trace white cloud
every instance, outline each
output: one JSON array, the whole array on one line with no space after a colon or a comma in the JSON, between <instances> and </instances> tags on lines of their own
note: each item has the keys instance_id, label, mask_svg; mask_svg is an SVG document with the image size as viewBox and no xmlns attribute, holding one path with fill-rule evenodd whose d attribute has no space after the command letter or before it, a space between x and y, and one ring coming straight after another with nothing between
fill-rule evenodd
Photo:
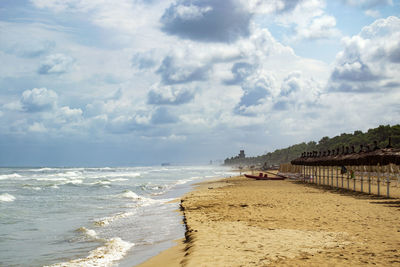
<instances>
[{"instance_id":1,"label":"white cloud","mask_svg":"<svg viewBox=\"0 0 400 267\"><path fill-rule=\"evenodd\" d=\"M47 132L47 131L46 127L41 123L35 122L33 124L28 127L28 131L30 132L39 133L43 133Z\"/></svg>"},{"instance_id":2,"label":"white cloud","mask_svg":"<svg viewBox=\"0 0 400 267\"><path fill-rule=\"evenodd\" d=\"M33 88L35 89L23 91L20 101L22 107L25 111L32 112L44 111L53 109L56 105L58 97L58 96L54 91L46 89L47 88Z\"/></svg>"},{"instance_id":3,"label":"white cloud","mask_svg":"<svg viewBox=\"0 0 400 267\"><path fill-rule=\"evenodd\" d=\"M361 33L351 38L347 37L343 39L344 50L338 54L334 68L331 75L331 90L354 92L380 92L390 90L400 85L400 79L398 75L400 71L400 19L396 17L389 17L386 19L380 19L362 29Z\"/></svg>"},{"instance_id":4,"label":"white cloud","mask_svg":"<svg viewBox=\"0 0 400 267\"><path fill-rule=\"evenodd\" d=\"M271 0L267 1L259 0L240 0L244 6L246 6L250 12L255 13L268 14L272 14L289 12L296 8L296 6L300 4L304 0Z\"/></svg>"},{"instance_id":5,"label":"white cloud","mask_svg":"<svg viewBox=\"0 0 400 267\"><path fill-rule=\"evenodd\" d=\"M322 15L324 16L315 17L310 20L307 25L300 25L296 27L297 34L296 38L313 40L316 39L326 39L340 36L340 31L334 27L336 27L336 21L335 17L327 15Z\"/></svg>"},{"instance_id":6,"label":"white cloud","mask_svg":"<svg viewBox=\"0 0 400 267\"><path fill-rule=\"evenodd\" d=\"M90 0L30 0L34 5L39 8L52 10L57 13L66 12L80 13L86 14L86 16L92 23L101 27L121 31L132 34L139 29L150 25L155 26L158 24L158 19L161 15L164 8L168 5L170 1L154 1L152 8L149 8L149 3L145 0L136 0L132 1L128 0L121 0L116 3L104 0L94 1ZM158 8L153 7L158 6Z\"/></svg>"},{"instance_id":7,"label":"white cloud","mask_svg":"<svg viewBox=\"0 0 400 267\"><path fill-rule=\"evenodd\" d=\"M187 103L193 100L195 94L193 90L186 85L184 86L163 86L159 84L154 84L148 94L148 104L157 105L179 105Z\"/></svg>"},{"instance_id":8,"label":"white cloud","mask_svg":"<svg viewBox=\"0 0 400 267\"><path fill-rule=\"evenodd\" d=\"M184 0L180 0L172 4L165 11L161 18L162 30L168 34L174 35L184 39L188 39L203 42L233 42L242 37L247 37L249 34L249 25L252 15L249 11L245 9L240 1L232 0L217 1L207 0L198 0L194 1Z\"/></svg>"},{"instance_id":9,"label":"white cloud","mask_svg":"<svg viewBox=\"0 0 400 267\"><path fill-rule=\"evenodd\" d=\"M201 19L209 12L213 10L212 6L207 6L201 7L191 4L187 6L183 5L180 5L176 7L175 19L180 18L178 19L189 20L197 20Z\"/></svg>"},{"instance_id":10,"label":"white cloud","mask_svg":"<svg viewBox=\"0 0 400 267\"><path fill-rule=\"evenodd\" d=\"M365 11L365 14L368 16L375 18L377 18L381 17L381 15L379 11L377 10L371 9L369 9Z\"/></svg>"},{"instance_id":11,"label":"white cloud","mask_svg":"<svg viewBox=\"0 0 400 267\"><path fill-rule=\"evenodd\" d=\"M334 16L325 13L326 4L324 0L303 0L293 10L290 16L285 14L281 14L276 17L276 21L286 27L292 28L295 34L287 38L290 40L295 41L306 39L310 40L335 38L340 36L340 31L336 27L336 20Z\"/></svg>"},{"instance_id":12,"label":"white cloud","mask_svg":"<svg viewBox=\"0 0 400 267\"><path fill-rule=\"evenodd\" d=\"M48 56L47 56L41 64L38 70L39 75L40 74L61 74L69 71L73 65L73 64L75 60L71 57L67 55L61 54L53 54Z\"/></svg>"},{"instance_id":13,"label":"white cloud","mask_svg":"<svg viewBox=\"0 0 400 267\"><path fill-rule=\"evenodd\" d=\"M59 108L56 115L57 117L57 122L62 124L65 123L77 122L83 119L82 116L83 112L80 108L74 109L72 107L72 109L68 106L64 106L60 108Z\"/></svg>"}]
</instances>

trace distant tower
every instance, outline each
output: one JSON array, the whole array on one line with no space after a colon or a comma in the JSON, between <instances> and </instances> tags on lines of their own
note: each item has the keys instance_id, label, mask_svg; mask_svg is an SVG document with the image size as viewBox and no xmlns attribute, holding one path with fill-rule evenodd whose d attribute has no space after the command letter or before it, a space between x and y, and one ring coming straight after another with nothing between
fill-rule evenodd
<instances>
[{"instance_id":1,"label":"distant tower","mask_svg":"<svg viewBox=\"0 0 400 267\"><path fill-rule=\"evenodd\" d=\"M240 158L245 158L245 155L244 150L240 150L239 157Z\"/></svg>"}]
</instances>

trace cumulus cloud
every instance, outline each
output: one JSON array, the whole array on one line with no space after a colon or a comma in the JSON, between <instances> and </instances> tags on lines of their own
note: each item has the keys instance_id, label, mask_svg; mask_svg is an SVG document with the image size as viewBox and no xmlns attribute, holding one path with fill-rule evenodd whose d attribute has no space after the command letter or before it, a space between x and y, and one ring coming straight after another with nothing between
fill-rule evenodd
<instances>
[{"instance_id":1,"label":"cumulus cloud","mask_svg":"<svg viewBox=\"0 0 400 267\"><path fill-rule=\"evenodd\" d=\"M326 39L334 37L339 36L340 32L336 28L336 21L335 17L327 15L323 15L321 16L315 17L311 19L305 24L296 26L297 38L313 40L314 39Z\"/></svg>"},{"instance_id":2,"label":"cumulus cloud","mask_svg":"<svg viewBox=\"0 0 400 267\"><path fill-rule=\"evenodd\" d=\"M53 74L62 74L70 70L74 62L73 58L67 55L61 54L54 54L47 56L41 64L38 70L38 74L44 74L42 75Z\"/></svg>"},{"instance_id":3,"label":"cumulus cloud","mask_svg":"<svg viewBox=\"0 0 400 267\"><path fill-rule=\"evenodd\" d=\"M289 74L284 79L281 85L280 92L279 96L277 97L274 105L274 109L279 110L294 110L304 112L306 113L308 108L313 107L318 105L319 98L322 92L321 86L318 82L313 79L309 79L305 78L303 74L299 71L295 71Z\"/></svg>"},{"instance_id":4,"label":"cumulus cloud","mask_svg":"<svg viewBox=\"0 0 400 267\"><path fill-rule=\"evenodd\" d=\"M384 78L377 75L373 74L368 66L359 60L352 62L345 62L341 65L336 66L331 75L332 81L346 81L365 82L377 80Z\"/></svg>"},{"instance_id":5,"label":"cumulus cloud","mask_svg":"<svg viewBox=\"0 0 400 267\"><path fill-rule=\"evenodd\" d=\"M173 114L172 114L168 108L162 107L160 107L156 109L152 116L151 121L154 124L170 124L178 122L178 118Z\"/></svg>"},{"instance_id":6,"label":"cumulus cloud","mask_svg":"<svg viewBox=\"0 0 400 267\"><path fill-rule=\"evenodd\" d=\"M239 84L243 82L247 77L251 75L255 68L252 64L245 62L236 62L232 67L231 71L234 78L228 79L224 82L226 85L230 85Z\"/></svg>"},{"instance_id":7,"label":"cumulus cloud","mask_svg":"<svg viewBox=\"0 0 400 267\"><path fill-rule=\"evenodd\" d=\"M267 101L267 97L271 95L273 90L276 85L273 77L272 77L266 73L259 73L257 72L246 78L242 83L241 87L243 91L243 95L240 99L240 101L236 106L234 110L236 114L248 116L254 116L259 115L259 113L262 109L261 105L265 104Z\"/></svg>"},{"instance_id":8,"label":"cumulus cloud","mask_svg":"<svg viewBox=\"0 0 400 267\"><path fill-rule=\"evenodd\" d=\"M23 92L20 100L23 110L30 112L37 112L49 110L53 109L56 105L58 96L54 91L43 88L35 88L31 90L27 90Z\"/></svg>"},{"instance_id":9,"label":"cumulus cloud","mask_svg":"<svg viewBox=\"0 0 400 267\"><path fill-rule=\"evenodd\" d=\"M151 90L149 91L147 100L148 104L157 105L179 105L187 103L193 100L195 95L193 90L186 88L174 86L175 87L169 86L161 86L158 84L153 86Z\"/></svg>"},{"instance_id":10,"label":"cumulus cloud","mask_svg":"<svg viewBox=\"0 0 400 267\"><path fill-rule=\"evenodd\" d=\"M193 1L185 0L179 0L166 9L161 19L162 26L162 30L169 34L176 35L182 38L205 42L235 42L238 38L249 36L249 25L252 14L245 9L241 3L235 0L216 1L210 0L197 0Z\"/></svg>"},{"instance_id":11,"label":"cumulus cloud","mask_svg":"<svg viewBox=\"0 0 400 267\"><path fill-rule=\"evenodd\" d=\"M139 52L135 53L132 58L131 63L132 63L132 67L135 67L141 70L145 70L150 69L156 66L158 62L158 59L156 58L155 51L153 50L149 50L151 51Z\"/></svg>"},{"instance_id":12,"label":"cumulus cloud","mask_svg":"<svg viewBox=\"0 0 400 267\"><path fill-rule=\"evenodd\" d=\"M326 4L324 0L303 0L301 1L297 1L290 12L290 16L284 13L281 14L277 13L275 19L279 24L292 30L295 34L288 37L289 40L296 41L306 39L306 40L327 39L339 37L341 32L336 27L336 20L334 16L325 13Z\"/></svg>"},{"instance_id":13,"label":"cumulus cloud","mask_svg":"<svg viewBox=\"0 0 400 267\"><path fill-rule=\"evenodd\" d=\"M210 66L201 62L190 61L186 61L182 58L175 57L171 56L166 56L163 60L159 68L156 73L160 74L162 79L163 83L168 85L175 84L189 83L195 81L199 81L206 80L208 76L208 72L210 71Z\"/></svg>"},{"instance_id":14,"label":"cumulus cloud","mask_svg":"<svg viewBox=\"0 0 400 267\"><path fill-rule=\"evenodd\" d=\"M267 1L261 0L240 0L244 6L246 6L249 11L253 13L270 14L281 14L287 12L289 12L295 9L297 5L304 1L305 0L271 0Z\"/></svg>"},{"instance_id":15,"label":"cumulus cloud","mask_svg":"<svg viewBox=\"0 0 400 267\"><path fill-rule=\"evenodd\" d=\"M34 122L33 124L28 127L28 131L30 132L39 133L43 133L47 132L47 130L45 126L41 123L38 122Z\"/></svg>"},{"instance_id":16,"label":"cumulus cloud","mask_svg":"<svg viewBox=\"0 0 400 267\"><path fill-rule=\"evenodd\" d=\"M75 108L71 108L68 106L62 106L58 111L57 115L59 123L65 123L74 122L78 121L82 119L83 111L79 108L73 109Z\"/></svg>"},{"instance_id":17,"label":"cumulus cloud","mask_svg":"<svg viewBox=\"0 0 400 267\"><path fill-rule=\"evenodd\" d=\"M329 87L331 91L364 92L382 91L386 88L391 88L400 82L398 75L400 68L400 19L396 17L389 17L386 19L380 19L368 26L363 28L359 34L350 38L343 38L344 50L338 54L335 65L332 71Z\"/></svg>"}]
</instances>

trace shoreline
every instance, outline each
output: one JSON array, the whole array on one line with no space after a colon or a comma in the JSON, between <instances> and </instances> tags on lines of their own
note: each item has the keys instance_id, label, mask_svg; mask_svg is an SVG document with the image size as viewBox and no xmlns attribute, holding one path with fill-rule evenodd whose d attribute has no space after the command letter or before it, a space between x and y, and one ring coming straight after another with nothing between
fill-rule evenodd
<instances>
[{"instance_id":1,"label":"shoreline","mask_svg":"<svg viewBox=\"0 0 400 267\"><path fill-rule=\"evenodd\" d=\"M302 184L291 181L256 181L237 176L218 180L200 182L196 187L181 198L181 205L186 225L185 240L179 240L175 246L138 265L140 267L162 266L255 266L270 265L279 266L296 265L319 266L328 264L333 266L349 264L353 266L384 265L400 264L400 228L397 223L400 219L399 199L385 199L349 192L345 193L307 184Z\"/></svg>"}]
</instances>

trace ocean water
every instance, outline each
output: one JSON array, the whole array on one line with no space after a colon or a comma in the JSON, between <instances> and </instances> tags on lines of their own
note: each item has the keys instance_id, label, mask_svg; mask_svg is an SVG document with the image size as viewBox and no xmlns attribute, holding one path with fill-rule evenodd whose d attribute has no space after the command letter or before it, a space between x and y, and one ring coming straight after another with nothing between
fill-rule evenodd
<instances>
[{"instance_id":1,"label":"ocean water","mask_svg":"<svg viewBox=\"0 0 400 267\"><path fill-rule=\"evenodd\" d=\"M193 183L209 178L226 177L234 174L228 168L214 166L188 166L180 167L174 166L160 167L89 168L0 168L0 266L133 266L154 255L172 245L172 240L184 237L181 213L175 212L179 207L179 203L171 201L188 191Z\"/></svg>"}]
</instances>

